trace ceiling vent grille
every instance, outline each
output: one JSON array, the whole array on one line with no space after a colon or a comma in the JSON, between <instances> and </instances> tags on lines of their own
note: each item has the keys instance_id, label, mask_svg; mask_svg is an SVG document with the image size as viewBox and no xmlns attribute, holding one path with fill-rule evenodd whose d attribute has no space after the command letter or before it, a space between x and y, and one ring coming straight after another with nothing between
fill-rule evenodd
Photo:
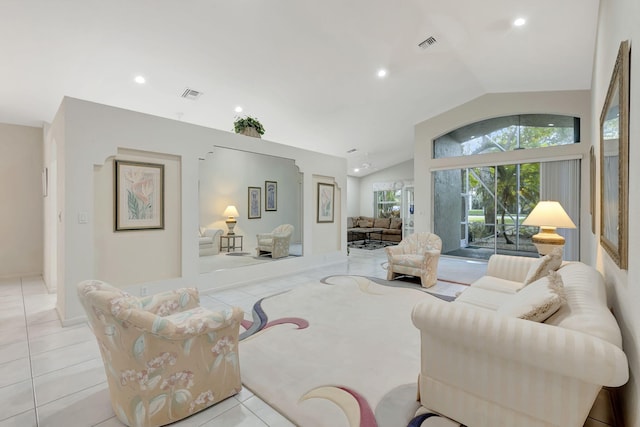
<instances>
[{"instance_id":1,"label":"ceiling vent grille","mask_svg":"<svg viewBox=\"0 0 640 427\"><path fill-rule=\"evenodd\" d=\"M202 92L188 88L185 88L185 89L180 96L183 98L187 99L194 100L198 99L202 94Z\"/></svg>"},{"instance_id":2,"label":"ceiling vent grille","mask_svg":"<svg viewBox=\"0 0 640 427\"><path fill-rule=\"evenodd\" d=\"M421 48L424 49L426 49L437 42L437 41L434 36L431 36L429 37L417 45Z\"/></svg>"},{"instance_id":3,"label":"ceiling vent grille","mask_svg":"<svg viewBox=\"0 0 640 427\"><path fill-rule=\"evenodd\" d=\"M347 154L350 154L355 152L358 150L355 148L353 148L349 150L348 149Z\"/></svg>"}]
</instances>

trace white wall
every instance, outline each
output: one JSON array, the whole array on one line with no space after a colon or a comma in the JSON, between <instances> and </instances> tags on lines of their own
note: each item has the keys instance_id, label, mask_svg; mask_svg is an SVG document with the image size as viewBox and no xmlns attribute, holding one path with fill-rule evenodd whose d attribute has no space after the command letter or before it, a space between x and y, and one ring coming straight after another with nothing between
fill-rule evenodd
<instances>
[{"instance_id":1,"label":"white wall","mask_svg":"<svg viewBox=\"0 0 640 427\"><path fill-rule=\"evenodd\" d=\"M117 159L164 165L164 230L139 230L114 232L114 196L114 156L107 159L103 165L96 165L94 169L94 189L93 224L95 259L94 278L123 287L144 282L180 277L182 268L180 244L182 239L181 232L181 205L180 201L181 171L179 157L153 153L146 153L119 149Z\"/></svg>"},{"instance_id":2,"label":"white wall","mask_svg":"<svg viewBox=\"0 0 640 427\"><path fill-rule=\"evenodd\" d=\"M0 234L2 241L0 248L0 277L15 277L35 274L42 275L44 245L43 240L43 222L42 218L43 204L42 175L43 165L43 136L41 128L4 124L0 124L0 198L2 206L0 210Z\"/></svg>"},{"instance_id":3,"label":"white wall","mask_svg":"<svg viewBox=\"0 0 640 427\"><path fill-rule=\"evenodd\" d=\"M360 178L359 196L359 212L355 215L374 217L373 192L373 185L376 183L396 183L401 189L402 186L412 182L414 175L414 162L410 160L368 175L364 177Z\"/></svg>"},{"instance_id":4,"label":"white wall","mask_svg":"<svg viewBox=\"0 0 640 427\"><path fill-rule=\"evenodd\" d=\"M96 246L97 238L113 233L110 221L96 214L96 208L105 208L113 197L112 191L105 191L102 174L93 172L96 166L110 168L107 163L111 158L121 156L124 150L145 153L144 157L178 159L181 173L177 180L179 190L175 197L180 220L162 233L177 233L180 237L177 249L167 238L169 247L145 245L146 256L162 261L169 253L178 254L179 274L175 277L158 280L154 279L156 272L146 264L135 278L130 275L120 277L126 283L145 279L149 281L126 287L129 291L137 292L141 286L148 286L151 293L186 285L198 285L202 290L221 288L262 278L273 277L328 263L346 261L346 231L340 207L346 203L346 167L346 160L267 141L70 98L65 98L47 133L45 144L56 146L58 207L56 227L58 263L57 274L58 310L64 325L82 320L84 316L74 288L80 281L94 278L100 272L104 273L110 261L104 259L104 250ZM198 271L198 243L199 211L198 200L199 160L215 146L229 147L247 151L294 159L303 175L303 212L304 257L200 275ZM329 226L315 227L316 200L313 185L316 175L336 183L336 221ZM137 232L108 237L113 245L118 238L118 245L132 243L141 235ZM136 257L117 261L122 274L136 268ZM89 220L87 224L78 223L79 213L86 213ZM47 217L56 216L56 212L44 212ZM52 244L46 251L56 251Z\"/></svg>"},{"instance_id":5,"label":"white wall","mask_svg":"<svg viewBox=\"0 0 640 427\"><path fill-rule=\"evenodd\" d=\"M640 258L640 225L637 219L640 211L640 194L634 188L640 180L640 151L637 149L640 138L640 57L637 51L631 54L630 124L629 131L630 148L629 153L629 180L630 184L629 199L629 266L628 271L619 270L605 251L598 247L598 266L602 270L610 290L610 301L623 333L623 346L629 360L630 370L630 380L622 389L621 398L624 419L622 425L629 427L640 427L640 311L637 306L640 301L640 266L634 262ZM624 40L630 40L633 49L634 38L640 39L640 3L636 0L605 0L600 2L599 27L593 73L593 82L591 103L593 120L592 131L596 136L599 131L599 118L604 103L620 42ZM596 143L596 151L599 159L599 145ZM599 218L596 224L599 232Z\"/></svg>"},{"instance_id":6,"label":"white wall","mask_svg":"<svg viewBox=\"0 0 640 427\"><path fill-rule=\"evenodd\" d=\"M301 177L294 160L214 146L212 151L206 154L199 163L200 178L199 182L200 194L200 225L209 228L220 228L226 235L227 229L223 212L228 205L235 205L239 212L235 229L235 233L243 236L243 250L253 252L256 246L256 234L269 232L280 224L291 224L295 227L291 242L302 243L302 229L300 221L301 201ZM261 217L248 219L248 187L261 187ZM277 211L265 211L265 181L277 181Z\"/></svg>"},{"instance_id":7,"label":"white wall","mask_svg":"<svg viewBox=\"0 0 640 427\"><path fill-rule=\"evenodd\" d=\"M347 176L347 217L354 217L360 215L360 183L361 179L357 177Z\"/></svg>"}]
</instances>

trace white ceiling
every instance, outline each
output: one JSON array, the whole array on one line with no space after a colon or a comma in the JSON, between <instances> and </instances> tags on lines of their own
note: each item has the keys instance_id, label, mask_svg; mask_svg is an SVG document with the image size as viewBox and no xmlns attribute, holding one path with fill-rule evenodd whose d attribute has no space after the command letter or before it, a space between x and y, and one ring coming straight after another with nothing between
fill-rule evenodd
<instances>
[{"instance_id":1,"label":"white ceiling","mask_svg":"<svg viewBox=\"0 0 640 427\"><path fill-rule=\"evenodd\" d=\"M414 125L485 93L499 92L590 89L599 0L207 0L0 0L0 122L36 126L51 122L64 95L230 131L238 104L263 123L267 140L348 158L349 175L362 176L412 158ZM204 93L197 101L187 100L179 96L188 87ZM417 45L431 35L438 42L424 50ZM524 27L511 26L517 16L528 19ZM355 174L352 169L366 162L372 166ZM378 68L389 70L386 79L376 77ZM139 85L132 80L141 73L148 83Z\"/></svg>"}]
</instances>

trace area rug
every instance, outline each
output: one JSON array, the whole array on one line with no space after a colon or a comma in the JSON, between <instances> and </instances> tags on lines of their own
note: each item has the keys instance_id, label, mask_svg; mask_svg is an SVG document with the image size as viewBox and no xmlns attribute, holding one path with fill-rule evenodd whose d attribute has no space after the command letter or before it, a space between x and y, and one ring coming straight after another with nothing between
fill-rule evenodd
<instances>
[{"instance_id":1,"label":"area rug","mask_svg":"<svg viewBox=\"0 0 640 427\"><path fill-rule=\"evenodd\" d=\"M398 242L373 241L369 241L363 242L355 241L348 243L348 247L351 248L369 250L374 250L383 248L389 246L393 246L398 244Z\"/></svg>"},{"instance_id":2,"label":"area rug","mask_svg":"<svg viewBox=\"0 0 640 427\"><path fill-rule=\"evenodd\" d=\"M459 424L435 415L417 415L416 382L420 367L420 335L411 322L412 307L422 299L435 297L419 290L381 285L361 276L331 276L320 282L313 282L283 293L261 299L253 307L253 321L244 321L239 352L243 384L298 426L364 427L435 426L458 427Z\"/></svg>"}]
</instances>

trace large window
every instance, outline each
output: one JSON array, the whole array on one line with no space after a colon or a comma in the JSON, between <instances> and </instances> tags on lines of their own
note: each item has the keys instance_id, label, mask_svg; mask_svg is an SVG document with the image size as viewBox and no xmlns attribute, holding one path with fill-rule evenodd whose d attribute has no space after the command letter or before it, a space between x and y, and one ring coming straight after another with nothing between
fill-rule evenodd
<instances>
[{"instance_id":1,"label":"large window","mask_svg":"<svg viewBox=\"0 0 640 427\"><path fill-rule=\"evenodd\" d=\"M374 218L389 218L393 217L397 218L401 218L402 194L402 190L381 190L377 191L374 191Z\"/></svg>"},{"instance_id":2,"label":"large window","mask_svg":"<svg viewBox=\"0 0 640 427\"><path fill-rule=\"evenodd\" d=\"M436 139L433 145L433 158L443 158L526 149L572 144L580 141L580 119L576 117L547 114L523 114L494 118L481 121L459 128Z\"/></svg>"}]
</instances>

